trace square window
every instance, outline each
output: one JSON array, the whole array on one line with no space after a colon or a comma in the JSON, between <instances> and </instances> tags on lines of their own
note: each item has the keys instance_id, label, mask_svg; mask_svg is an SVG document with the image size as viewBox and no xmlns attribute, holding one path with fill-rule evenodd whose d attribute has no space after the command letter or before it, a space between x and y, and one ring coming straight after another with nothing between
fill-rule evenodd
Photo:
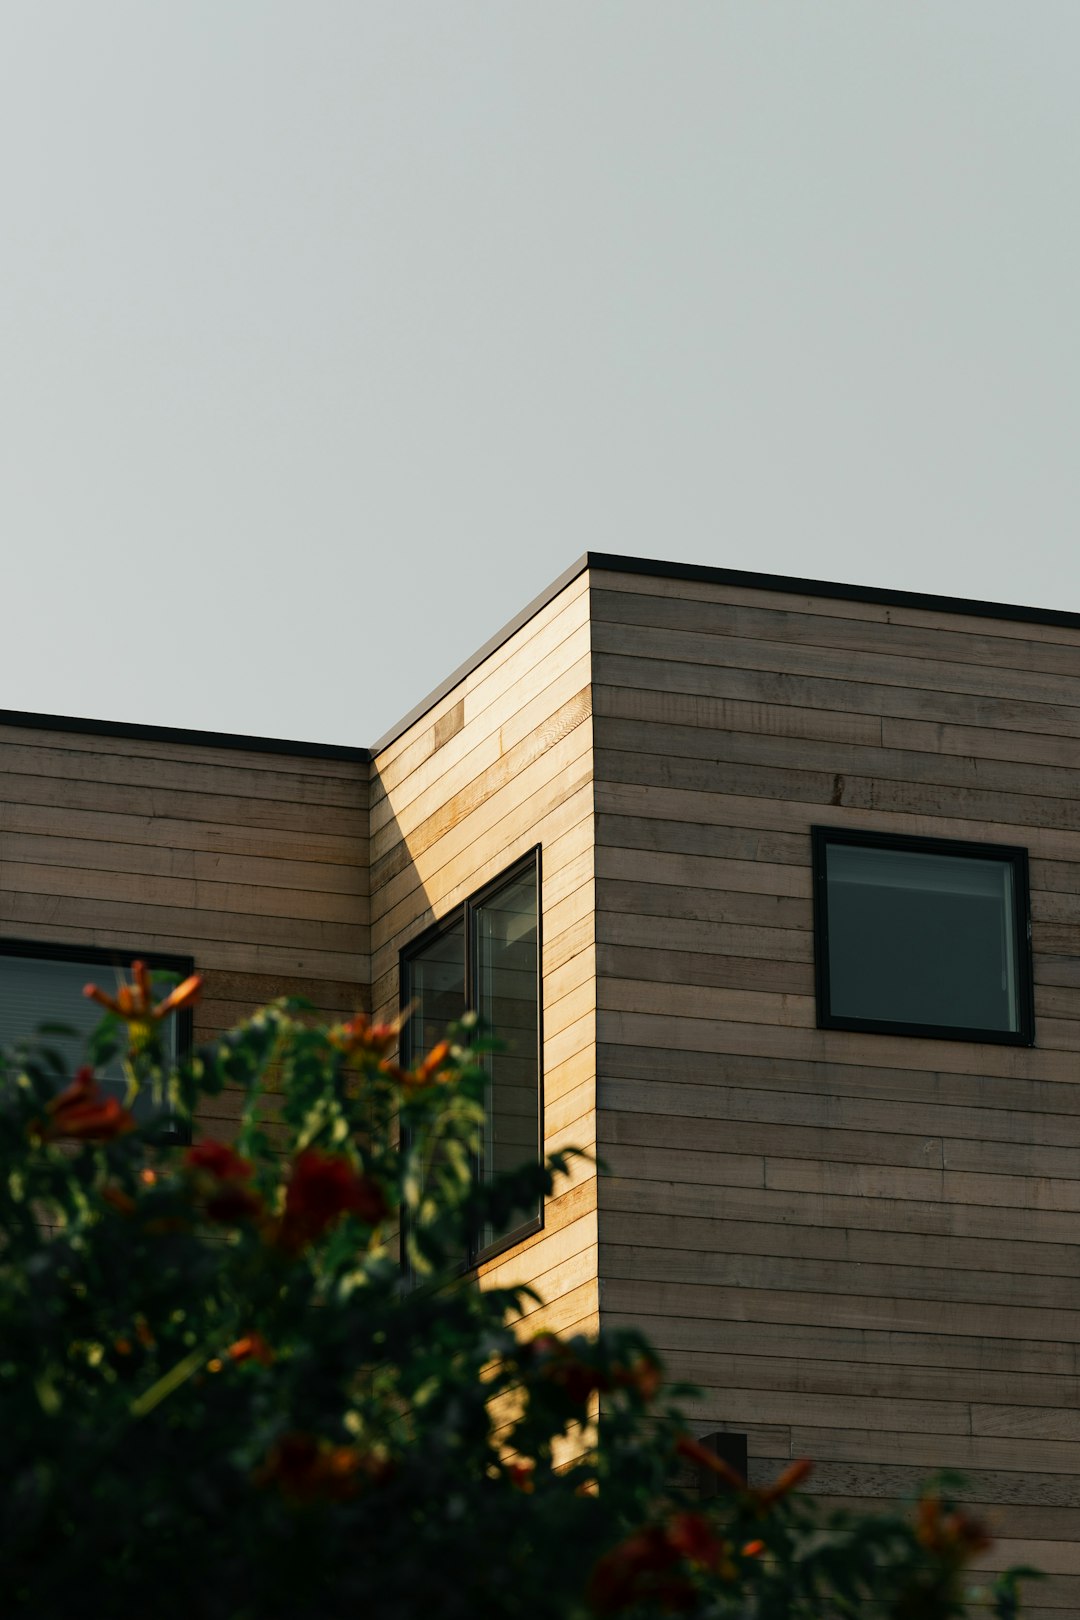
<instances>
[{"instance_id":1,"label":"square window","mask_svg":"<svg viewBox=\"0 0 1080 1620\"><path fill-rule=\"evenodd\" d=\"M401 999L414 1010L403 1033L403 1061L410 1066L444 1035L446 1026L469 1009L476 1010L500 1043L500 1050L483 1058L488 1075L483 1142L473 1171L480 1181L542 1157L540 1038L539 854L538 850L456 909L449 917L401 952ZM543 1211L535 1207L518 1211L504 1229L486 1228L471 1234L464 1263L468 1268L540 1228Z\"/></svg>"},{"instance_id":2,"label":"square window","mask_svg":"<svg viewBox=\"0 0 1080 1620\"><path fill-rule=\"evenodd\" d=\"M1031 1045L1034 1037L1026 849L1014 847L817 828L812 829L818 1027Z\"/></svg>"},{"instance_id":3,"label":"square window","mask_svg":"<svg viewBox=\"0 0 1080 1620\"><path fill-rule=\"evenodd\" d=\"M43 1038L44 1043L63 1057L71 1075L85 1060L85 1040L100 1021L103 1009L82 995L85 984L94 983L111 994L130 979L130 962L141 956L152 974L165 971L182 980L195 971L191 958L136 951L116 952L93 947L63 946L21 940L0 940L0 1048L10 1048L22 1039L33 1037L42 1023L63 1024L76 1031L73 1037L50 1035ZM166 1062L174 1063L191 1049L193 1017L189 1008L165 1020L162 1030ZM103 1089L123 1100L128 1087L119 1056L99 1073ZM132 1107L136 1118L143 1119L155 1112L152 1098L141 1091ZM162 996L167 993L167 984L161 984Z\"/></svg>"}]
</instances>

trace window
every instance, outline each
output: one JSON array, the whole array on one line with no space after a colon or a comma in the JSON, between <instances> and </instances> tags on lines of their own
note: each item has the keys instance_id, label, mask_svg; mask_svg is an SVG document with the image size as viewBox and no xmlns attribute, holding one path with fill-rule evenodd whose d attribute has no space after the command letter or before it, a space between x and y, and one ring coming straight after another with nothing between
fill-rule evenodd
<instances>
[{"instance_id":1,"label":"window","mask_svg":"<svg viewBox=\"0 0 1080 1620\"><path fill-rule=\"evenodd\" d=\"M448 1023L473 1008L502 1044L502 1050L484 1059L488 1075L485 1133L474 1173L483 1180L541 1156L539 937L539 850L473 897L401 954L401 1002L414 1008L403 1035L404 1061L409 1065L440 1039ZM466 1263L469 1267L539 1228L543 1214L539 1206L519 1211L503 1231L488 1228L471 1234Z\"/></svg>"},{"instance_id":2,"label":"window","mask_svg":"<svg viewBox=\"0 0 1080 1620\"><path fill-rule=\"evenodd\" d=\"M85 1038L99 1023L103 1010L82 995L86 983L95 983L110 993L130 978L130 961L140 955L153 973L166 971L183 979L195 970L191 958L144 952L117 952L88 947L54 945L0 939L0 1047L7 1049L23 1038L33 1036L42 1023L66 1024L78 1032L75 1037L47 1036L45 1042L63 1056L72 1074L85 1059ZM186 1009L164 1021L163 1034L166 1057L172 1061L191 1047L192 1013ZM101 1074L103 1087L124 1099L127 1083L118 1057ZM152 1098L140 1093L132 1109L137 1117L145 1117L154 1111Z\"/></svg>"},{"instance_id":3,"label":"window","mask_svg":"<svg viewBox=\"0 0 1080 1620\"><path fill-rule=\"evenodd\" d=\"M1030 1045L1034 1037L1030 957L1027 854L1022 848L813 828L818 1026L935 1037Z\"/></svg>"}]
</instances>

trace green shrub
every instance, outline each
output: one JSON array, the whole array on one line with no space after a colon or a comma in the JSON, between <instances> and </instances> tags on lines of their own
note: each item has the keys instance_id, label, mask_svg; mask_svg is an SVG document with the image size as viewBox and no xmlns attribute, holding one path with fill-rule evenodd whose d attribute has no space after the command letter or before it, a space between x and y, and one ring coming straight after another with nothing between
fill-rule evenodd
<instances>
[{"instance_id":1,"label":"green shrub","mask_svg":"<svg viewBox=\"0 0 1080 1620\"><path fill-rule=\"evenodd\" d=\"M0 1098L0 1420L5 1460L0 1505L4 1613L38 1620L145 1615L203 1620L420 1620L675 1614L768 1619L879 1614L927 1620L966 1613L966 1570L985 1533L962 1509L931 1491L916 1513L824 1519L796 1489L804 1464L764 1489L730 1478L724 1493L699 1503L670 1484L680 1469L724 1470L689 1437L658 1357L638 1333L604 1333L597 1339L526 1333L519 1320L532 1302L526 1288L482 1290L452 1270L466 1231L546 1195L568 1166L564 1155L477 1188L470 1172L482 1119L484 1039L468 1019L410 1073L390 1062L397 1032L357 1019L327 1027L290 1001L271 1005L167 1074L161 1070L160 1020L198 993L191 981L155 1007L148 976L137 963L134 980L110 1005L89 1053L99 1067L122 1042L132 1086L148 1088L159 1108L140 1124L83 1069L70 1083L46 1045L21 1049L4 1062ZM176 1122L227 1085L241 1100L236 1142L175 1146ZM1011 1576L989 1600L999 1616L1017 1613ZM402 1271L398 1234L403 1223L410 1264Z\"/></svg>"}]
</instances>

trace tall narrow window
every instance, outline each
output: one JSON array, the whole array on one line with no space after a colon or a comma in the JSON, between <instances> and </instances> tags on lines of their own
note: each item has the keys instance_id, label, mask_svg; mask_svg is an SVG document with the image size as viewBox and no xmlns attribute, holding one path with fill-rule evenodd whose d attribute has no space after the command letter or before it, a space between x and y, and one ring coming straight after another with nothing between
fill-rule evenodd
<instances>
[{"instance_id":1,"label":"tall narrow window","mask_svg":"<svg viewBox=\"0 0 1080 1620\"><path fill-rule=\"evenodd\" d=\"M1031 1045L1033 1034L1026 851L1013 847L893 836L816 828L814 865L819 1024L830 1027Z\"/></svg>"},{"instance_id":2,"label":"tall narrow window","mask_svg":"<svg viewBox=\"0 0 1080 1620\"><path fill-rule=\"evenodd\" d=\"M488 1076L483 1139L475 1166L476 1176L484 1181L541 1156L539 940L539 862L537 851L471 899L401 955L402 1002L414 1008L404 1035L405 1062L411 1063L442 1036L447 1024L471 1008L477 1011L501 1047L483 1060ZM467 1263L471 1266L538 1228L543 1212L536 1206L516 1211L502 1231L489 1226L470 1235Z\"/></svg>"}]
</instances>

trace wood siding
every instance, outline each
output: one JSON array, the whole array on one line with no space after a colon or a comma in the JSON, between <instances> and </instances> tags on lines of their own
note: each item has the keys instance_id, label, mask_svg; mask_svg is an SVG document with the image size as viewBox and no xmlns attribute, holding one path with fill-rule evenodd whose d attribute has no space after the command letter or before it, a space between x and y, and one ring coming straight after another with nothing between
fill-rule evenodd
<instances>
[{"instance_id":1,"label":"wood siding","mask_svg":"<svg viewBox=\"0 0 1080 1620\"><path fill-rule=\"evenodd\" d=\"M939 1466L966 1470L978 1499L1000 1513L1002 1541L991 1561L1031 1560L1053 1574L1031 1592L1032 1614L1080 1613L1080 1359L1080 748L1080 634L1077 630L594 570L591 579L596 812L598 1147L613 1172L598 1183L601 1321L637 1323L652 1335L676 1374L702 1387L692 1413L697 1428L747 1430L753 1477L762 1479L799 1454L818 1460L813 1489L843 1500L901 1496ZM810 827L815 824L1026 845L1031 857L1036 1010L1035 1049L817 1030L814 997Z\"/></svg>"},{"instance_id":2,"label":"wood siding","mask_svg":"<svg viewBox=\"0 0 1080 1620\"><path fill-rule=\"evenodd\" d=\"M700 1385L694 1426L747 1431L753 1477L766 1478L798 1454L818 1460L812 1488L839 1502L896 1499L939 1467L962 1468L1002 1529L993 1563L1031 1560L1052 1574L1032 1595L1031 1619L1080 1612L1080 1224L1080 630L1057 626L593 568L573 579L366 764L174 743L0 726L0 933L15 938L191 954L209 982L196 1033L205 1037L273 994L298 989L329 1013L365 1004L380 1018L397 1012L399 951L537 845L541 846L545 1144L598 1151L611 1174L580 1163L546 1206L544 1229L482 1267L483 1280L532 1282L545 1300L530 1319L566 1331L632 1321L653 1336L675 1375ZM812 824L1025 845L1031 854L1036 1040L1034 1049L816 1029L809 832Z\"/></svg>"},{"instance_id":3,"label":"wood siding","mask_svg":"<svg viewBox=\"0 0 1080 1620\"><path fill-rule=\"evenodd\" d=\"M366 1006L370 973L367 763L0 725L0 936L64 944L190 955L206 979L205 995L196 1012L195 1040L204 1039L278 994L303 993L326 1013ZM205 1102L205 1121L229 1123L236 1109L229 1095Z\"/></svg>"},{"instance_id":4,"label":"wood siding","mask_svg":"<svg viewBox=\"0 0 1080 1620\"><path fill-rule=\"evenodd\" d=\"M534 847L541 845L544 1134L547 1149L595 1146L595 988L591 686L587 580L583 575L513 634L426 713L378 754L372 766L371 814L373 1006L378 1016L393 1016L399 1006L399 950ZM593 1165L581 1163L546 1205L544 1230L481 1267L481 1278L500 1284L527 1279L542 1293L544 1324L559 1329L595 1330L597 1322L596 1180Z\"/></svg>"}]
</instances>

